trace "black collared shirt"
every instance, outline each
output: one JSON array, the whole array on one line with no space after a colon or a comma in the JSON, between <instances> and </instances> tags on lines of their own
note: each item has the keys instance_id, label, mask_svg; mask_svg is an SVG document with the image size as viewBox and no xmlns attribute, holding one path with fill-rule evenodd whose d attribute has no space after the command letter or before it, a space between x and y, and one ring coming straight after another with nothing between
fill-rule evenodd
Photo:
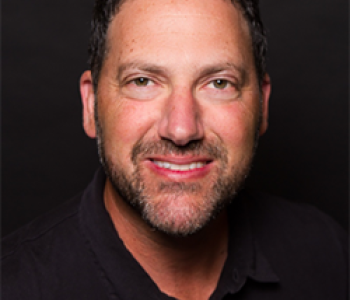
<instances>
[{"instance_id":1,"label":"black collared shirt","mask_svg":"<svg viewBox=\"0 0 350 300\"><path fill-rule=\"evenodd\" d=\"M160 291L156 285L133 257L121 241L105 208L102 200L105 177L100 169L92 182L83 193L67 203L58 210L43 217L5 238L2 245L2 300L23 299L27 300L48 299L116 299L120 300L139 299L154 299L161 300L172 299ZM310 300L347 299L347 237L340 227L325 215L310 207L293 204L280 199L260 194L242 192L229 208L230 234L228 254L217 288L210 299L221 299L272 300L305 299Z\"/></svg>"}]
</instances>

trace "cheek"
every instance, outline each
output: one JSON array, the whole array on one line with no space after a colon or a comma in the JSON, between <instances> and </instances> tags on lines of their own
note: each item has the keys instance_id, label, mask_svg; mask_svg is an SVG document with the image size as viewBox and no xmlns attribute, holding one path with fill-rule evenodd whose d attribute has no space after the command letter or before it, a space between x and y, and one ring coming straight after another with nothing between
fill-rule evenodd
<instances>
[{"instance_id":1,"label":"cheek","mask_svg":"<svg viewBox=\"0 0 350 300\"><path fill-rule=\"evenodd\" d=\"M240 150L245 151L249 148L251 148L254 143L257 128L258 118L258 107L251 106L250 108L239 103L234 103L224 107L212 108L209 119L210 121L209 125L211 129L222 141L227 147L234 147L236 152Z\"/></svg>"},{"instance_id":2,"label":"cheek","mask_svg":"<svg viewBox=\"0 0 350 300\"><path fill-rule=\"evenodd\" d=\"M111 152L116 153L121 161L130 160L130 153L134 145L147 134L147 133L153 125L151 112L144 103L140 102L125 100L119 100L119 105L114 104L106 106L103 110L100 110L100 120L103 119L103 125L106 151L111 156Z\"/></svg>"}]
</instances>

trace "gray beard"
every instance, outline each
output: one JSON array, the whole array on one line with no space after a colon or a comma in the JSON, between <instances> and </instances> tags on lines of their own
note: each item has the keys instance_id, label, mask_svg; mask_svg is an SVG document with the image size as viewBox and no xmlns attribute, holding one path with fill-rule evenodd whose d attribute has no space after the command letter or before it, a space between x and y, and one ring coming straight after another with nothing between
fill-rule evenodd
<instances>
[{"instance_id":1,"label":"gray beard","mask_svg":"<svg viewBox=\"0 0 350 300\"><path fill-rule=\"evenodd\" d=\"M106 154L103 131L96 117L97 138L99 157L106 174L119 196L142 217L145 222L153 229L171 236L182 237L193 235L209 224L222 210L228 206L242 186L249 173L258 140L258 127L257 125L255 144L251 152L250 158L242 167L232 166L229 170L227 150L221 144L213 142L193 141L184 146L178 146L168 140L161 140L153 142L145 142L141 140L134 145L131 154L131 161L136 170L129 176L120 166L114 164ZM169 154L186 155L206 155L220 162L213 180L210 184L210 188L204 187L199 183L173 182L159 182L157 186L146 183L142 168L139 163L142 157L149 154L165 155ZM179 209L175 206L165 205L163 203L175 203L179 197L188 196L197 196L203 194L200 204L190 203L184 208ZM152 195L162 195L162 201L152 201ZM184 220L180 225L175 222L178 217ZM207 189L206 194L201 191Z\"/></svg>"}]
</instances>

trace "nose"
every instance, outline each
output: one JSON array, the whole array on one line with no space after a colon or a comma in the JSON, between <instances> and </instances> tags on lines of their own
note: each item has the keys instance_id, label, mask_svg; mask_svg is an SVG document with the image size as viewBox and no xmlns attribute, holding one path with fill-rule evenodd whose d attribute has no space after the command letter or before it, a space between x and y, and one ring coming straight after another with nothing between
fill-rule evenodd
<instances>
[{"instance_id":1,"label":"nose","mask_svg":"<svg viewBox=\"0 0 350 300\"><path fill-rule=\"evenodd\" d=\"M166 102L159 125L158 130L159 136L164 139L170 140L175 144L179 146L183 146L194 140L199 140L203 139L204 132L201 117L200 110L195 98L194 98L191 90L186 91L182 89L180 90L173 90Z\"/></svg>"}]
</instances>

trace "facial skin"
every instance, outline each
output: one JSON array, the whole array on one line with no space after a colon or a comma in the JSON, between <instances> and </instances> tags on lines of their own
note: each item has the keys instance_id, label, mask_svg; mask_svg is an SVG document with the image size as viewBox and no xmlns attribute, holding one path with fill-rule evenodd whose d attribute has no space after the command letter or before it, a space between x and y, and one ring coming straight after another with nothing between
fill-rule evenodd
<instances>
[{"instance_id":1,"label":"facial skin","mask_svg":"<svg viewBox=\"0 0 350 300\"><path fill-rule=\"evenodd\" d=\"M101 158L109 177L106 188L113 188L114 200L104 200L117 202L122 199L132 205L150 226L171 235L187 236L200 230L231 200L248 174L258 136L264 133L267 127L267 110L270 85L267 75L260 91L256 74L248 27L240 11L228 1L220 0L154 0L150 1L134 0L125 2L109 26L106 58L101 71L97 94L98 120L94 118L95 101L90 72L84 73L81 80L81 91L84 109L84 129L89 136L98 138Z\"/></svg>"}]
</instances>

